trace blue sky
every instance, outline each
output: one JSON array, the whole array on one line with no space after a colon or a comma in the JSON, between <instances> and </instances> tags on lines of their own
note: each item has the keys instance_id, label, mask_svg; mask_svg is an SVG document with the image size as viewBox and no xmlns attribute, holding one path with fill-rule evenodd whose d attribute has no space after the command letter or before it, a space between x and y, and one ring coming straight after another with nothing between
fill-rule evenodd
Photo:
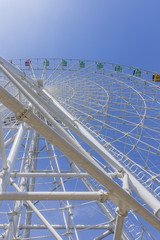
<instances>
[{"instance_id":1,"label":"blue sky","mask_svg":"<svg viewBox=\"0 0 160 240\"><path fill-rule=\"evenodd\" d=\"M159 18L160 2L159 0L96 0L33 0L0 0L0 48L1 56L7 58L49 57L79 58L93 60L117 63L132 66L136 66L143 69L160 72L160 65L159 61L160 51L159 43L160 33L160 22Z\"/></svg>"},{"instance_id":2,"label":"blue sky","mask_svg":"<svg viewBox=\"0 0 160 240\"><path fill-rule=\"evenodd\" d=\"M0 52L1 56L7 59L16 58L49 57L75 58L117 63L140 68L160 73L160 62L159 58L160 54L160 0L0 0Z\"/></svg>"}]
</instances>

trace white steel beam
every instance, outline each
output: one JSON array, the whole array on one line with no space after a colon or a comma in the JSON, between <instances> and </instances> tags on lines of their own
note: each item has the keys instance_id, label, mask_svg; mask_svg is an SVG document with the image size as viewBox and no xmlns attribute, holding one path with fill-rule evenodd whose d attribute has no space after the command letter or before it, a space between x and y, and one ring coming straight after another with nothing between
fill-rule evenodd
<instances>
[{"instance_id":1,"label":"white steel beam","mask_svg":"<svg viewBox=\"0 0 160 240\"><path fill-rule=\"evenodd\" d=\"M27 174L27 172L36 170L37 166L37 157L38 153L39 139L39 135L38 133L34 131L33 134L31 142L30 147L28 154L28 158L26 164L27 162L28 167L26 168L24 168L24 170ZM25 222L26 225L30 225L32 220L32 213L31 208L27 205L26 207ZM34 191L35 187L35 179L34 177L30 177L30 179L28 179L28 182L27 191ZM25 238L29 239L30 237L30 230L26 230L26 228L23 233L23 238ZM21 179L25 178L27 182L27 177L23 177Z\"/></svg>"},{"instance_id":2,"label":"white steel beam","mask_svg":"<svg viewBox=\"0 0 160 240\"><path fill-rule=\"evenodd\" d=\"M27 203L33 211L39 218L43 223L46 227L52 234L57 240L62 240L62 239L58 233L56 232L52 226L39 211L34 205L32 202L27 200L26 203L27 201ZM11 180L11 183L18 192L18 193L22 194L21 193L23 194L18 186Z\"/></svg>"},{"instance_id":3,"label":"white steel beam","mask_svg":"<svg viewBox=\"0 0 160 240\"><path fill-rule=\"evenodd\" d=\"M0 65L1 63L4 67L5 65L6 70L7 69L16 75L18 75L22 77L23 78L27 77L26 76L26 74L24 72L17 68L13 65L1 57L0 58Z\"/></svg>"},{"instance_id":4,"label":"white steel beam","mask_svg":"<svg viewBox=\"0 0 160 240\"><path fill-rule=\"evenodd\" d=\"M122 233L124 221L125 217L129 214L127 212L118 210L117 213L116 225L115 227L114 234L114 238L112 239L117 240L121 240Z\"/></svg>"},{"instance_id":5,"label":"white steel beam","mask_svg":"<svg viewBox=\"0 0 160 240\"><path fill-rule=\"evenodd\" d=\"M14 84L23 94L36 108L48 121L49 123L53 125L56 130L71 144L76 148L80 148L78 149L82 151L81 152L89 158L89 154L78 144L76 144L76 143L73 139L61 126L46 110L46 109L42 107L39 103L37 98L38 96L35 92L22 81L21 84L17 81L18 77L17 78L13 77L0 63L0 68L5 74ZM89 159L92 161L92 158ZM97 166L98 167L99 167L98 163ZM18 116L19 115L15 116L18 117ZM21 116L21 113L20 114Z\"/></svg>"},{"instance_id":6,"label":"white steel beam","mask_svg":"<svg viewBox=\"0 0 160 240\"><path fill-rule=\"evenodd\" d=\"M78 224L75 225L76 229L82 230L91 229L97 230L95 229L107 229L111 230L111 228L110 224L106 224L90 225L76 225ZM44 225L22 225L22 223L19 227L19 229L46 229L46 226ZM64 225L52 225L53 228L58 229L66 229L66 226ZM4 225L0 225L0 228L5 228L7 227L6 224ZM68 226L71 228L69 229L74 229L74 226L72 225Z\"/></svg>"},{"instance_id":7,"label":"white steel beam","mask_svg":"<svg viewBox=\"0 0 160 240\"><path fill-rule=\"evenodd\" d=\"M157 217L160 218L160 202L138 181L137 180L123 165L116 160L117 159L110 154L93 136L69 113L60 105L53 96L52 96L44 89L41 90L48 96L48 98L52 100L52 104L48 104L48 105L43 102L42 104L45 104L46 109L47 109L56 115L57 113L57 118L58 118L63 122L81 138L91 147L98 153L99 153L102 158L106 160L106 162L110 164L113 168L114 169L120 172L124 172L126 176L125 177L125 182L127 177L128 179L128 193L131 194L129 187L131 187L134 192L149 206Z\"/></svg>"},{"instance_id":8,"label":"white steel beam","mask_svg":"<svg viewBox=\"0 0 160 240\"><path fill-rule=\"evenodd\" d=\"M17 156L22 142L23 141L26 130L26 124L21 124L15 138L10 151L7 160L7 166L8 166L7 170L3 171L0 180L0 193L1 193L5 192L9 184L10 173L11 173L14 167ZM6 240L10 239L10 236L8 234L12 233L9 231L8 233L8 230L5 234L5 238L7 236ZM0 204L1 206L2 202L0 199Z\"/></svg>"},{"instance_id":9,"label":"white steel beam","mask_svg":"<svg viewBox=\"0 0 160 240\"><path fill-rule=\"evenodd\" d=\"M7 190L6 189L9 183L9 179L11 171L13 170L18 153L22 142L23 141L26 130L26 124L21 124L21 126L20 126L16 136L15 138L9 154L7 160L8 169L2 173L2 175L0 179L0 193L1 193Z\"/></svg>"},{"instance_id":10,"label":"white steel beam","mask_svg":"<svg viewBox=\"0 0 160 240\"><path fill-rule=\"evenodd\" d=\"M10 222L8 230L6 234L6 238L7 240L11 240L15 237L16 238L17 231L19 222L20 214L23 205L23 201L16 201L14 205L14 208L12 216L11 214ZM24 166L24 171L28 171L29 169L29 164L31 164L31 160L35 155L34 153L37 147L37 134L35 131L33 134L33 137L31 141L29 150L28 152L28 156ZM23 193L26 189L26 179L22 177L20 181L20 189ZM28 143L29 134L28 132L27 141ZM23 163L22 164L23 166Z\"/></svg>"},{"instance_id":11,"label":"white steel beam","mask_svg":"<svg viewBox=\"0 0 160 240\"><path fill-rule=\"evenodd\" d=\"M131 195L131 192L129 186L129 178L128 174L125 173L122 180L123 182L122 188L127 192L129 192L127 193Z\"/></svg>"},{"instance_id":12,"label":"white steel beam","mask_svg":"<svg viewBox=\"0 0 160 240\"><path fill-rule=\"evenodd\" d=\"M78 165L87 172L107 189L111 192L110 196L110 200L114 202L118 206L120 201L125 202L127 209L132 209L145 220L149 223L159 231L160 227L160 221L155 217L132 197L128 194L111 179L104 170L103 168L96 164L94 160L86 157L83 153L79 151L52 129L32 113L31 109L27 109L18 101L10 94L4 89L0 86L0 99L4 105L14 112L19 120L27 122L28 124L40 134L52 144ZM158 200L155 203L155 208L160 209L160 204Z\"/></svg>"},{"instance_id":13,"label":"white steel beam","mask_svg":"<svg viewBox=\"0 0 160 240\"><path fill-rule=\"evenodd\" d=\"M23 91L23 94L26 96L24 93L25 89L32 95L28 98L38 109L40 109L40 105L44 106L50 112L54 113L55 116L63 122L71 129L99 154L116 170L123 171L127 173L129 177L129 185L141 198L152 210L156 216L160 218L160 204L158 200L138 181L136 179L129 171L124 168L124 166L119 163L100 143L74 118L48 93L45 89L38 88L36 83L31 79L25 76L23 72L18 70L18 73L16 68L12 71L14 67L4 59L0 58L0 61L4 64L0 66L1 69L17 87ZM58 126L59 124L50 117L48 112L46 116L43 111L44 116L48 119L59 132L59 133L68 138L67 134ZM46 99L48 102L38 95L22 80L22 78L31 85L35 87L38 92L43 96L45 95ZM69 139L73 146L75 146L71 139ZM30 98L33 97L37 100L37 102ZM17 71L16 79L12 76L14 76ZM36 103L39 102L39 104Z\"/></svg>"},{"instance_id":14,"label":"white steel beam","mask_svg":"<svg viewBox=\"0 0 160 240\"><path fill-rule=\"evenodd\" d=\"M99 224L97 225L75 225L76 229L82 230L91 229L95 230L100 229L109 229L109 231L111 227L110 224ZM25 229L46 229L48 228L44 225L38 225L34 224L28 225L25 224L25 225L20 224L19 227L20 230ZM50 225L55 229L66 229L66 226L64 225L52 225L54 224ZM0 224L0 229L8 229L9 225L10 224ZM70 229L74 229L74 226L70 225Z\"/></svg>"},{"instance_id":15,"label":"white steel beam","mask_svg":"<svg viewBox=\"0 0 160 240\"><path fill-rule=\"evenodd\" d=\"M3 132L1 120L1 113L0 115L0 149L2 161L2 166L3 170L6 170L8 168L7 163L5 149L4 140L3 136Z\"/></svg>"},{"instance_id":16,"label":"white steel beam","mask_svg":"<svg viewBox=\"0 0 160 240\"><path fill-rule=\"evenodd\" d=\"M68 200L66 201L66 205L68 213L68 218L67 220L65 212L63 209L62 211L64 222L66 226L66 233L69 234L70 234L70 232L69 225L72 224L74 226L75 224L74 225L73 213L71 207L71 206ZM55 166L58 172L59 173L60 173L60 169L57 157L55 152L54 149L53 144L51 147L53 152L53 156L55 161ZM63 178L60 178L60 181L63 192L66 192L65 185L64 187L64 182ZM78 237L77 229L74 227L75 238L77 240L79 240L79 235ZM47 150L49 150L49 146L47 142ZM60 205L62 204L60 200ZM69 239L71 240L70 236Z\"/></svg>"},{"instance_id":17,"label":"white steel beam","mask_svg":"<svg viewBox=\"0 0 160 240\"><path fill-rule=\"evenodd\" d=\"M101 235L95 238L94 240L101 240L113 233L112 231L108 230ZM118 240L118 239L117 238L117 240Z\"/></svg>"},{"instance_id":18,"label":"white steel beam","mask_svg":"<svg viewBox=\"0 0 160 240\"><path fill-rule=\"evenodd\" d=\"M90 177L88 173L41 173L27 172L29 173L25 172L21 172L19 173L17 172L13 172L15 173L11 173L10 176L15 178L22 177L34 177L39 178L37 177L44 178L54 178L52 177L61 178L59 177L68 178L85 178Z\"/></svg>"},{"instance_id":19,"label":"white steel beam","mask_svg":"<svg viewBox=\"0 0 160 240\"><path fill-rule=\"evenodd\" d=\"M110 228L108 233L108 231L103 233L103 234L96 238L104 239L102 238L106 237L109 234L113 233L115 228L114 213L113 215L107 210L109 209L107 209L105 204L97 201L98 202L96 202L100 209L107 218L111 221L110 224ZM67 158L68 161L72 169L74 169L75 172L80 173L81 171L77 165L69 159ZM94 191L94 189L91 184L90 184L86 178L83 178L82 181L88 190L89 191ZM124 230L121 236L121 240L128 240L128 237L125 230ZM107 174L110 175L112 177L117 177L117 174L121 179L123 175L120 173L114 172L116 173ZM96 240L95 238L94 240Z\"/></svg>"},{"instance_id":20,"label":"white steel beam","mask_svg":"<svg viewBox=\"0 0 160 240\"><path fill-rule=\"evenodd\" d=\"M5 149L7 147L14 141L16 134L12 136L4 142Z\"/></svg>"},{"instance_id":21,"label":"white steel beam","mask_svg":"<svg viewBox=\"0 0 160 240\"><path fill-rule=\"evenodd\" d=\"M96 202L96 203L104 215L108 217L106 218L110 220L109 221L115 220L114 219L114 217L107 208L105 204L100 202ZM94 187L92 185L88 180L89 179L83 178L81 179L83 180L81 180L88 191L92 191L90 192L94 191ZM71 159L67 158L67 160L73 170L77 173L81 173L81 170L80 169ZM113 226L114 225L113 222L109 224Z\"/></svg>"},{"instance_id":22,"label":"white steel beam","mask_svg":"<svg viewBox=\"0 0 160 240\"><path fill-rule=\"evenodd\" d=\"M3 200L7 201L14 200L20 201L23 200L29 201L38 200L48 200L46 201L55 200L80 200L85 201L83 200L96 201L105 202L107 199L108 198L107 193L102 190L101 190L97 192L26 192L28 193L21 192L11 193L13 192L8 192L0 193L0 198L1 202Z\"/></svg>"}]
</instances>

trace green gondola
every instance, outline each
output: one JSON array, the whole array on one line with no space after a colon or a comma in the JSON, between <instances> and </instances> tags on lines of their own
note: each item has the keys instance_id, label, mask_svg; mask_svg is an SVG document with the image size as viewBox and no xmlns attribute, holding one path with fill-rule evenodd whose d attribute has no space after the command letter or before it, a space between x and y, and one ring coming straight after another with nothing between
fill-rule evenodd
<instances>
[{"instance_id":1,"label":"green gondola","mask_svg":"<svg viewBox=\"0 0 160 240\"><path fill-rule=\"evenodd\" d=\"M62 60L61 66L62 65L64 67L68 66L67 65L67 61L66 60Z\"/></svg>"},{"instance_id":2,"label":"green gondola","mask_svg":"<svg viewBox=\"0 0 160 240\"><path fill-rule=\"evenodd\" d=\"M43 63L45 67L46 66L49 66L49 60L45 59Z\"/></svg>"},{"instance_id":3,"label":"green gondola","mask_svg":"<svg viewBox=\"0 0 160 240\"><path fill-rule=\"evenodd\" d=\"M104 67L102 63L97 63L97 69L99 69L99 70L104 68Z\"/></svg>"},{"instance_id":4,"label":"green gondola","mask_svg":"<svg viewBox=\"0 0 160 240\"><path fill-rule=\"evenodd\" d=\"M80 61L79 64L80 68L84 68L85 66L85 62L84 61Z\"/></svg>"},{"instance_id":5,"label":"green gondola","mask_svg":"<svg viewBox=\"0 0 160 240\"><path fill-rule=\"evenodd\" d=\"M118 65L115 66L115 71L120 72L122 72L122 66Z\"/></svg>"},{"instance_id":6,"label":"green gondola","mask_svg":"<svg viewBox=\"0 0 160 240\"><path fill-rule=\"evenodd\" d=\"M136 69L133 71L133 75L137 77L140 77L141 75L141 70L137 69Z\"/></svg>"}]
</instances>

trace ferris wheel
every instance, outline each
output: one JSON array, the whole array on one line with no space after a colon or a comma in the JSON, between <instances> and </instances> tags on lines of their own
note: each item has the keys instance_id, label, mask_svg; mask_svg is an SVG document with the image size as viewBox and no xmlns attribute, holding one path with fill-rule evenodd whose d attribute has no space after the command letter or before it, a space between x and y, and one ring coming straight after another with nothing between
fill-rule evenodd
<instances>
[{"instance_id":1,"label":"ferris wheel","mask_svg":"<svg viewBox=\"0 0 160 240\"><path fill-rule=\"evenodd\" d=\"M0 151L1 155L0 190L0 239L21 239L25 240L36 239L65 239L69 240L76 239L90 239L99 240L104 239L125 240L158 239L160 228L160 95L160 75L139 69L115 64L82 60L48 58L40 59L14 59L7 61L0 57Z\"/></svg>"}]
</instances>

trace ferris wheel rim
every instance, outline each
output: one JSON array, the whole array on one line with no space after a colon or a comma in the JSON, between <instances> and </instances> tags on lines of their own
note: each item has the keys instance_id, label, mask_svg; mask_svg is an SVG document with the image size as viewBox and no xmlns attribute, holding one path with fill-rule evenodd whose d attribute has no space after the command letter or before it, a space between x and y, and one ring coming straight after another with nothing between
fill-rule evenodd
<instances>
[{"instance_id":1,"label":"ferris wheel rim","mask_svg":"<svg viewBox=\"0 0 160 240\"><path fill-rule=\"evenodd\" d=\"M143 102L143 98L139 92L137 91L138 94L142 100L142 101L144 105L145 106L144 102ZM155 83L151 83L152 84L156 86L157 89L157 85ZM97 73L98 76L98 74L102 76L102 74L101 73ZM75 94L71 100L73 99L74 101ZM137 78L139 80L142 78ZM93 89L93 94L94 92L94 87ZM85 120L84 122L84 127L85 125ZM97 84L97 85L99 84L95 83L93 84ZM107 91L107 90L105 92L109 93ZM143 110L146 110L146 106L145 109ZM63 83L63 82L64 81L60 82ZM134 91L136 91L135 88ZM88 82L90 81L89 79ZM97 100L98 102L98 97ZM96 63L95 61L94 63ZM132 86L131 88L133 88ZM143 118L145 118L144 116ZM98 133L100 133L99 131ZM143 79L143 81L144 81L144 80ZM75 92L76 94L76 91ZM69 100L70 100L70 99L69 98ZM76 100L77 100L77 99L76 98ZM98 104L97 105L98 107ZM77 104L77 106L78 106L78 105ZM118 110L118 107L117 108ZM83 109L83 108L82 107L82 109ZM139 115L140 117L140 114ZM141 116L142 118L142 115ZM94 117L95 117L95 116L94 115ZM98 121L98 118L97 119ZM142 119L141 120L142 122ZM134 131L134 130L133 129L133 131ZM145 169L144 168L144 170L145 170ZM150 173L151 175L151 172ZM152 172L152 174L153 174L153 173ZM150 83L149 83L149 84L150 84Z\"/></svg>"}]
</instances>

